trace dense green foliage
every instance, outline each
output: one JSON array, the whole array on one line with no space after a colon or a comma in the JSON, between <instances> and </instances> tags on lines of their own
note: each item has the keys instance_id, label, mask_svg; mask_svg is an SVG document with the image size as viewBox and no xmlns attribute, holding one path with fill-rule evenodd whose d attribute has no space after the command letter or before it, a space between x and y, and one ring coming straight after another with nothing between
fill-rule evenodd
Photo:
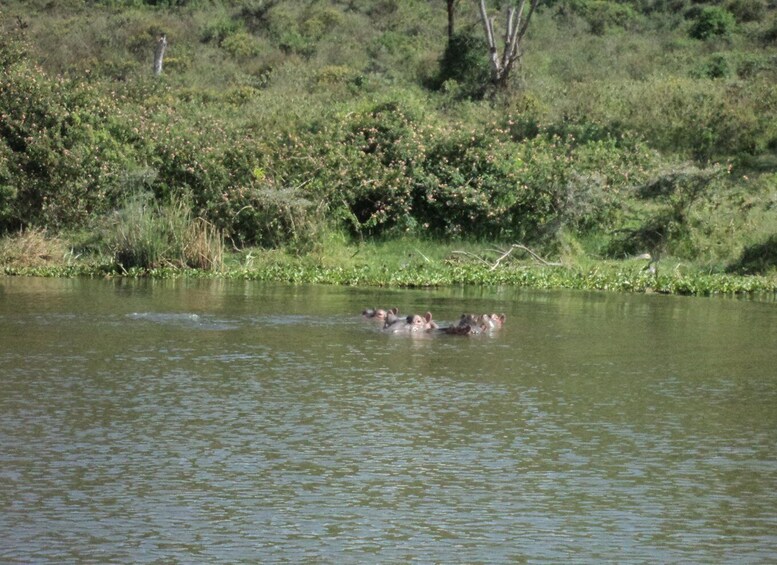
<instances>
[{"instance_id":1,"label":"dense green foliage","mask_svg":"<svg viewBox=\"0 0 777 565\"><path fill-rule=\"evenodd\" d=\"M69 0L62 2L8 0L0 17L0 233L46 228L52 234L88 230L100 236L82 247L112 256L123 268L219 264L218 234L236 247L283 248L299 255L314 252L334 232L353 239L422 236L442 241L477 240L523 242L551 254L575 253L618 258L644 253L690 260L709 269L760 272L772 269L777 221L777 9L761 0L733 0L724 4L592 0L548 1L534 16L519 70L508 92L490 92L484 40L473 2L459 2L456 34L448 41L445 2L428 0L366 0L362 2L246 0ZM170 41L162 77L151 76L154 39L164 33ZM196 240L204 261L185 255Z\"/></svg>"},{"instance_id":2,"label":"dense green foliage","mask_svg":"<svg viewBox=\"0 0 777 565\"><path fill-rule=\"evenodd\" d=\"M706 6L700 10L694 22L689 31L691 37L702 40L705 40L716 37L722 37L727 38L731 36L735 25L735 19L733 14L724 8L716 6Z\"/></svg>"}]
</instances>

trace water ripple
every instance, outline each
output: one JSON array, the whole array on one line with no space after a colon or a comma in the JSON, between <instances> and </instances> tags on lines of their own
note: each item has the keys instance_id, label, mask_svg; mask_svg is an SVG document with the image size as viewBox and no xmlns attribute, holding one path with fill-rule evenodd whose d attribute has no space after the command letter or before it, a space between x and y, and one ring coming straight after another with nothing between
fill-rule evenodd
<instances>
[{"instance_id":1,"label":"water ripple","mask_svg":"<svg viewBox=\"0 0 777 565\"><path fill-rule=\"evenodd\" d=\"M570 300L566 310L549 300L518 304L507 314L514 325L487 339L403 339L385 334L342 311L359 311L336 291L318 290L335 305L297 290L305 313L257 312L253 302L193 314L177 293L156 306L129 304L124 310L63 312L1 318L0 375L0 562L79 562L459 562L770 562L777 553L775 408L776 383L751 362L742 373L731 373L730 349L717 358L727 369L708 373L709 349L698 364L688 358L695 348L678 345L658 358L642 342L662 339L622 320L600 301ZM640 318L669 319L659 330L678 335L676 304L640 303ZM707 317L716 304L689 302L683 318ZM718 341L735 340L750 322L726 330ZM610 328L589 325L599 316ZM741 361L759 355L744 352Z\"/></svg>"}]
</instances>

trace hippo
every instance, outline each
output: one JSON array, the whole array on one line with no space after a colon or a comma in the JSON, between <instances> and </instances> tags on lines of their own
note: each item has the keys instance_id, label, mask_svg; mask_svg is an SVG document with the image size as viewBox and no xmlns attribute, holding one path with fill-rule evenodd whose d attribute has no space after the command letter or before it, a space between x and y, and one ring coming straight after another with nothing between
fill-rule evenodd
<instances>
[{"instance_id":1,"label":"hippo","mask_svg":"<svg viewBox=\"0 0 777 565\"><path fill-rule=\"evenodd\" d=\"M493 329L500 329L503 327L506 320L506 316L504 313L500 314L492 313L490 317Z\"/></svg>"},{"instance_id":2,"label":"hippo","mask_svg":"<svg viewBox=\"0 0 777 565\"><path fill-rule=\"evenodd\" d=\"M499 314L494 313L490 314L484 314L477 316L470 314L461 316L463 321L466 317L466 323L471 324L476 324L487 330L501 329L504 325L506 318L506 314Z\"/></svg>"},{"instance_id":3,"label":"hippo","mask_svg":"<svg viewBox=\"0 0 777 565\"><path fill-rule=\"evenodd\" d=\"M463 314L456 325L441 327L434 321L431 312L426 312L423 316L416 314L400 317L398 308L382 309L367 308L361 313L365 318L377 320L382 323L383 332L392 333L410 333L415 334L439 332L454 335L476 335L502 328L506 319L505 314Z\"/></svg>"},{"instance_id":4,"label":"hippo","mask_svg":"<svg viewBox=\"0 0 777 565\"><path fill-rule=\"evenodd\" d=\"M441 331L448 335L475 335L482 334L484 330L480 326L476 325L469 325L467 324L461 325L457 325L445 327Z\"/></svg>"},{"instance_id":5,"label":"hippo","mask_svg":"<svg viewBox=\"0 0 777 565\"><path fill-rule=\"evenodd\" d=\"M502 327L506 318L504 314L499 315L495 314L484 314L480 315L470 314L462 314L458 324L441 329L444 333L452 335L476 335L488 332Z\"/></svg>"},{"instance_id":6,"label":"hippo","mask_svg":"<svg viewBox=\"0 0 777 565\"><path fill-rule=\"evenodd\" d=\"M391 315L396 316L399 312L397 307L389 309L380 309L382 308L375 309L369 308L365 309L362 313L363 317L369 319L373 319L377 320L384 321Z\"/></svg>"},{"instance_id":7,"label":"hippo","mask_svg":"<svg viewBox=\"0 0 777 565\"><path fill-rule=\"evenodd\" d=\"M491 329L490 321L490 317L484 318L484 315L463 314L457 324L443 328L444 333L451 335L475 335L480 334Z\"/></svg>"},{"instance_id":8,"label":"hippo","mask_svg":"<svg viewBox=\"0 0 777 565\"><path fill-rule=\"evenodd\" d=\"M383 329L389 333L410 333L429 332L439 327L433 320L431 312L426 312L423 317L417 314L410 315L403 319L399 317L395 314L387 316Z\"/></svg>"}]
</instances>

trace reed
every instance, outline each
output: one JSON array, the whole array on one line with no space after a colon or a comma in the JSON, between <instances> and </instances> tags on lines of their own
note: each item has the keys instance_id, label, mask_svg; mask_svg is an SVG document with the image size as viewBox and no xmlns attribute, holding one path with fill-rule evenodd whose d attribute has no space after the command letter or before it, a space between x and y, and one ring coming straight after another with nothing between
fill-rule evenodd
<instances>
[{"instance_id":1,"label":"reed","mask_svg":"<svg viewBox=\"0 0 777 565\"><path fill-rule=\"evenodd\" d=\"M39 228L29 228L4 238L0 240L0 265L25 268L34 268L64 263L72 254L63 240L56 236L49 235L46 229Z\"/></svg>"},{"instance_id":2,"label":"reed","mask_svg":"<svg viewBox=\"0 0 777 565\"><path fill-rule=\"evenodd\" d=\"M219 271L223 268L224 260L224 239L222 233L212 224L202 218L196 218L190 221L186 229L182 243L182 249L183 261L186 266L207 271Z\"/></svg>"},{"instance_id":3,"label":"reed","mask_svg":"<svg viewBox=\"0 0 777 565\"><path fill-rule=\"evenodd\" d=\"M220 270L223 265L224 245L222 233L202 218L193 218L190 207L186 201L181 200L165 205L159 205L142 196L131 198L109 223L105 237L110 254L118 266L125 271L133 268L152 269L163 267L183 268L187 267L210 271Z\"/></svg>"}]
</instances>

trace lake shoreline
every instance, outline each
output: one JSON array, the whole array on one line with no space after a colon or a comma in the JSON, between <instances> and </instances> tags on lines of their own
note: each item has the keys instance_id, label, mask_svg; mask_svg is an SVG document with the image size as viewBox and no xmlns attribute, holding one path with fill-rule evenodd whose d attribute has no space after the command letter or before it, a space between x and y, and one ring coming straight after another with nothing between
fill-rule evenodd
<instances>
[{"instance_id":1,"label":"lake shoreline","mask_svg":"<svg viewBox=\"0 0 777 565\"><path fill-rule=\"evenodd\" d=\"M657 274L646 270L641 261L598 261L585 266L552 266L525 264L498 266L434 263L393 268L371 265L343 266L310 265L301 259L297 261L225 268L219 271L174 267L124 269L114 264L26 266L3 266L4 276L112 278L131 278L172 279L176 278L242 280L296 284L318 284L360 287L427 288L468 285L479 286L508 286L543 290L559 289L703 296L762 295L777 297L777 276L695 272L680 265L658 269Z\"/></svg>"}]
</instances>

